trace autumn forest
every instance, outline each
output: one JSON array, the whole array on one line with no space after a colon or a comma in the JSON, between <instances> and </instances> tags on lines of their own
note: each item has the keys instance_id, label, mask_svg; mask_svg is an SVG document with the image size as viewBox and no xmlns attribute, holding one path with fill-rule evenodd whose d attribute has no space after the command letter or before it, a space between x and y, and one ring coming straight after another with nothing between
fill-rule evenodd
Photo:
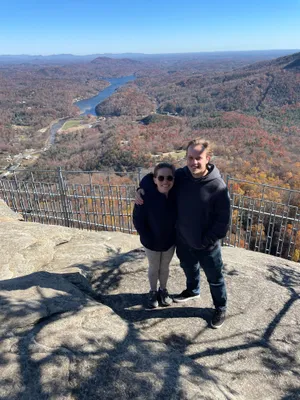
<instances>
[{"instance_id":1,"label":"autumn forest","mask_svg":"<svg viewBox=\"0 0 300 400\"><path fill-rule=\"evenodd\" d=\"M23 163L21 167L53 170L59 166L66 170L100 170L133 171L138 167L150 168L159 160L169 160L179 166L184 164L184 151L187 141L196 137L206 137L214 143L214 161L222 173L237 178L299 191L300 187L300 53L275 58L269 54L242 54L219 57L183 56L163 57L117 58L99 57L94 60L67 64L0 64L0 167L4 172L8 160L28 149L34 149L40 153L34 160ZM122 87L96 107L97 114L105 118L97 118L91 115L80 116L80 111L74 104L75 100L92 97L109 85L105 78L126 76L135 74L136 79ZM82 128L57 132L53 145L49 143L50 127L56 120L67 117L82 119ZM280 193L275 190L268 197L282 202ZM300 197L294 196L293 205L300 206ZM245 185L235 188L242 193L246 192Z\"/></svg>"}]
</instances>

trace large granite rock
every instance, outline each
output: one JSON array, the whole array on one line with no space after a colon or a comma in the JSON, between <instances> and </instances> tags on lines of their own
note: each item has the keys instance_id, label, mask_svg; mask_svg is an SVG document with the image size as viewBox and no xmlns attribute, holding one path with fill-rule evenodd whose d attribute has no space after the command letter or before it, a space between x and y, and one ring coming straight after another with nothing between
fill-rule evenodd
<instances>
[{"instance_id":1,"label":"large granite rock","mask_svg":"<svg viewBox=\"0 0 300 400\"><path fill-rule=\"evenodd\" d=\"M195 399L276 399L286 400L299 399L300 355L300 265L281 259L240 249L223 248L229 299L228 318L221 330L212 330L207 326L213 309L205 277L201 285L201 298L185 304L175 304L168 308L146 311L143 307L148 289L146 260L137 236L107 232L87 232L74 229L23 222L0 201L0 308L0 400L17 399ZM174 294L184 288L184 276L174 256L169 282L169 291Z\"/></svg>"}]
</instances>

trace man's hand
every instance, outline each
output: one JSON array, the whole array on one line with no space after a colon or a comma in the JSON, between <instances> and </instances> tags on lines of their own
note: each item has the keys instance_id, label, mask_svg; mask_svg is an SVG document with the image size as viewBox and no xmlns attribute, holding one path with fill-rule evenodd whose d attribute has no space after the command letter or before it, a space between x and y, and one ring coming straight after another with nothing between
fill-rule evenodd
<instances>
[{"instance_id":1,"label":"man's hand","mask_svg":"<svg viewBox=\"0 0 300 400\"><path fill-rule=\"evenodd\" d=\"M142 188L140 188L136 191L135 200L135 204L139 205L143 205L144 202L142 196L143 194L144 196L145 192Z\"/></svg>"}]
</instances>

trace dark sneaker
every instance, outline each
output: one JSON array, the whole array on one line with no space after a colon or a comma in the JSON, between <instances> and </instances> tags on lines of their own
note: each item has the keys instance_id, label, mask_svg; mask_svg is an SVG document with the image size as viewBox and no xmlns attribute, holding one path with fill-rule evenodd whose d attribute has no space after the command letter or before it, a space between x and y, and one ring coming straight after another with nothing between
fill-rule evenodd
<instances>
[{"instance_id":1,"label":"dark sneaker","mask_svg":"<svg viewBox=\"0 0 300 400\"><path fill-rule=\"evenodd\" d=\"M162 306L167 306L171 305L173 300L172 299L169 295L167 289L159 289L159 293L160 301Z\"/></svg>"},{"instance_id":2,"label":"dark sneaker","mask_svg":"<svg viewBox=\"0 0 300 400\"><path fill-rule=\"evenodd\" d=\"M151 309L159 307L158 306L158 292L156 291L152 291L150 290L148 297L147 307Z\"/></svg>"},{"instance_id":3,"label":"dark sneaker","mask_svg":"<svg viewBox=\"0 0 300 400\"><path fill-rule=\"evenodd\" d=\"M220 328L223 324L225 320L226 313L224 310L216 309L212 318L211 323L211 327L215 329L216 329Z\"/></svg>"},{"instance_id":4,"label":"dark sneaker","mask_svg":"<svg viewBox=\"0 0 300 400\"><path fill-rule=\"evenodd\" d=\"M177 302L185 302L193 299L201 297L200 296L200 294L195 294L186 289L183 291L178 295L174 296L174 301Z\"/></svg>"}]
</instances>

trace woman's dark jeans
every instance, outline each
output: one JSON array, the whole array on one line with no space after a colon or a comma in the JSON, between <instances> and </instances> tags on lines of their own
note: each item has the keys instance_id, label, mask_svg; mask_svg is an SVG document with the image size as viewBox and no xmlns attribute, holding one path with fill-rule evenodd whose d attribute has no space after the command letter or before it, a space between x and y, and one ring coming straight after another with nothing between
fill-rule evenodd
<instances>
[{"instance_id":1,"label":"woman's dark jeans","mask_svg":"<svg viewBox=\"0 0 300 400\"><path fill-rule=\"evenodd\" d=\"M227 297L225 282L223 274L223 264L220 247L218 244L213 250L200 250L191 248L182 242L177 244L176 252L180 262L180 266L185 270L187 290L192 293L196 294L200 294L200 267L203 269L210 287L211 294L215 308L224 310L226 309Z\"/></svg>"}]
</instances>

